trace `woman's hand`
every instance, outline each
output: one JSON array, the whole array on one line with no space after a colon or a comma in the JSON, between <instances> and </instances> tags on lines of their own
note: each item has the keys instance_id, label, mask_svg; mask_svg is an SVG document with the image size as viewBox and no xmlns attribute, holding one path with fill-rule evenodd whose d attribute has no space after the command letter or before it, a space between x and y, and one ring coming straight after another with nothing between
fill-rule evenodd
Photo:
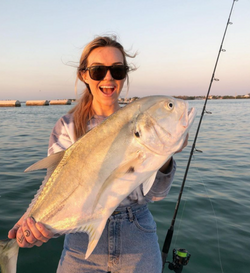
<instances>
[{"instance_id":1,"label":"woman's hand","mask_svg":"<svg viewBox=\"0 0 250 273\"><path fill-rule=\"evenodd\" d=\"M30 248L34 246L40 246L47 241L52 238L54 234L43 225L43 224L35 222L33 218L28 218L24 220L24 215L14 226L9 232L7 236L11 239L15 239L15 237L17 242L19 246L19 247L28 248Z\"/></svg>"}]
</instances>

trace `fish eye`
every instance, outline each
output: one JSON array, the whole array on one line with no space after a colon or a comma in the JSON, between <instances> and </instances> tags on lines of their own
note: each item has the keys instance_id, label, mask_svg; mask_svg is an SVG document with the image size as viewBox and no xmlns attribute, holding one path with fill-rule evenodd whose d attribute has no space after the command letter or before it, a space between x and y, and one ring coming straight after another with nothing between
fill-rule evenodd
<instances>
[{"instance_id":1,"label":"fish eye","mask_svg":"<svg viewBox=\"0 0 250 273\"><path fill-rule=\"evenodd\" d=\"M164 108L169 111L172 111L174 108L174 102L171 100L166 100L164 103Z\"/></svg>"},{"instance_id":2,"label":"fish eye","mask_svg":"<svg viewBox=\"0 0 250 273\"><path fill-rule=\"evenodd\" d=\"M173 102L170 102L166 103L167 109L168 107L171 111L174 107L174 103Z\"/></svg>"}]
</instances>

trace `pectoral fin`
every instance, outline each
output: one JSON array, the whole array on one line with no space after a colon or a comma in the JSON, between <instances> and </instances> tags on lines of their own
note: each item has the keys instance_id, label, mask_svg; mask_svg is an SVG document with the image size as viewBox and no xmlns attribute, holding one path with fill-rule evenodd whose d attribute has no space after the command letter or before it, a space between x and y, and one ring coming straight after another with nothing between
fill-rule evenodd
<instances>
[{"instance_id":1,"label":"pectoral fin","mask_svg":"<svg viewBox=\"0 0 250 273\"><path fill-rule=\"evenodd\" d=\"M65 152L66 151L60 151L45 158L35 163L26 169L24 172L35 171L33 170L44 169L49 169L47 170L55 169L56 167L59 163L63 157Z\"/></svg>"},{"instance_id":2,"label":"pectoral fin","mask_svg":"<svg viewBox=\"0 0 250 273\"><path fill-rule=\"evenodd\" d=\"M144 196L148 193L152 186L155 180L155 179L157 172L156 172L151 175L153 176L151 176L144 182L143 183L143 192Z\"/></svg>"},{"instance_id":3,"label":"pectoral fin","mask_svg":"<svg viewBox=\"0 0 250 273\"><path fill-rule=\"evenodd\" d=\"M126 161L114 170L113 171L110 175L105 181L102 185L97 195L94 203L92 213L95 209L106 189L117 179L121 179L126 177L125 181L129 180L130 175L134 175L132 174L137 171L135 170L141 165L144 160L144 153L139 151L137 153L131 154L130 159Z\"/></svg>"}]
</instances>

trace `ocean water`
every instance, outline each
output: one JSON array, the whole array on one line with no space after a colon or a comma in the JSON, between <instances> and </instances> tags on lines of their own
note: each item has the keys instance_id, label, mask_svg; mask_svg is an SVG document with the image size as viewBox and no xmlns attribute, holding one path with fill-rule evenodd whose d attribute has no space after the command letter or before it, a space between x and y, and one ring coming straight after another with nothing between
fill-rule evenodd
<instances>
[{"instance_id":1,"label":"ocean water","mask_svg":"<svg viewBox=\"0 0 250 273\"><path fill-rule=\"evenodd\" d=\"M208 100L207 109L213 114L205 114L196 145L197 149L202 151L194 154L188 174L180 206L175 225L175 229L171 247L171 251L168 258L172 260L172 249L185 248L192 254L188 265L184 267L183 272L190 273L238 273L249 272L250 268L250 129L249 121L250 113L250 100ZM28 107L24 105L19 108L0 108L0 235L0 239L6 238L8 231L23 214L40 185L46 172L38 171L31 173L26 173L22 171L33 163L46 156L49 135L57 119L68 111L73 106L32 106ZM189 145L183 152L175 155L178 167L173 185L167 199L149 205L157 223L159 242L161 249L163 244L167 230L170 226L184 173L187 163L195 131L204 101L190 101L190 105L197 108L198 114L194 125L190 133ZM18 273L26 273L55 272L61 253L63 241L63 237L50 240L50 241L42 246L29 249L20 249L18 263ZM171 272L166 266L164 272Z\"/></svg>"}]
</instances>

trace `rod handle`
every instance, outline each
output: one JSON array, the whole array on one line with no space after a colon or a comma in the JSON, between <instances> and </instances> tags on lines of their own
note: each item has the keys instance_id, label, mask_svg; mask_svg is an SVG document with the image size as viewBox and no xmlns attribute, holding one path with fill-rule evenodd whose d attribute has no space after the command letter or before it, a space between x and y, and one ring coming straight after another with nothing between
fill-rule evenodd
<instances>
[{"instance_id":1,"label":"rod handle","mask_svg":"<svg viewBox=\"0 0 250 273\"><path fill-rule=\"evenodd\" d=\"M165 239L164 244L162 250L162 252L168 254L172 239L173 235L173 230L174 232L172 225L168 230L167 235Z\"/></svg>"}]
</instances>

